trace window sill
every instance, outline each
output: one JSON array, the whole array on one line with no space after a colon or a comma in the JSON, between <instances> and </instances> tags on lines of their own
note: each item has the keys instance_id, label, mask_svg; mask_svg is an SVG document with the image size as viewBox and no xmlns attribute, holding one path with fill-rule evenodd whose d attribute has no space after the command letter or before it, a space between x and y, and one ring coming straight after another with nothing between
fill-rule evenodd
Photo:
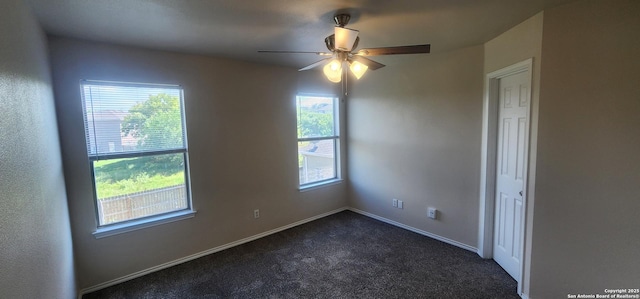
<instances>
[{"instance_id":1,"label":"window sill","mask_svg":"<svg viewBox=\"0 0 640 299\"><path fill-rule=\"evenodd\" d=\"M168 223L191 218L195 216L196 211L192 210L184 210L170 213L124 223L110 225L98 228L93 234L96 239L107 237L124 233Z\"/></svg>"},{"instance_id":2,"label":"window sill","mask_svg":"<svg viewBox=\"0 0 640 299\"><path fill-rule=\"evenodd\" d=\"M335 185L339 184L343 182L343 179L330 179L332 180L320 181L322 182L313 183L302 186L301 186L297 189L301 192L304 192L313 190L327 186Z\"/></svg>"}]
</instances>

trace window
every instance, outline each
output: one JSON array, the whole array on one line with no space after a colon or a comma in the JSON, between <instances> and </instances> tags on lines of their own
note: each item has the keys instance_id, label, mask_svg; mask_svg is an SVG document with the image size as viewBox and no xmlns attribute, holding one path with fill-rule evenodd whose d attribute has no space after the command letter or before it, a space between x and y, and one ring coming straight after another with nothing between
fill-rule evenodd
<instances>
[{"instance_id":1,"label":"window","mask_svg":"<svg viewBox=\"0 0 640 299\"><path fill-rule=\"evenodd\" d=\"M84 112L86 144L91 167L98 222L100 227L116 224L136 224L159 219L159 215L170 217L181 211L190 211L188 158L182 90L179 86L123 83L93 81L82 81L81 86Z\"/></svg>"},{"instance_id":2,"label":"window","mask_svg":"<svg viewBox=\"0 0 640 299\"><path fill-rule=\"evenodd\" d=\"M338 98L330 96L304 96L300 95L296 97L297 111L298 159L300 188L304 188L323 183L331 182L339 178L339 146L338 105Z\"/></svg>"}]
</instances>

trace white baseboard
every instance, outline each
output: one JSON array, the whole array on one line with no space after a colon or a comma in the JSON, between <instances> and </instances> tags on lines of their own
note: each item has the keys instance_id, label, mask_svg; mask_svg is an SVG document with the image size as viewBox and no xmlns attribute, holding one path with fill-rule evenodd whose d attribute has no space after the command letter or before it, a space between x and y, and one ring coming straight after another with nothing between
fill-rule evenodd
<instances>
[{"instance_id":1,"label":"white baseboard","mask_svg":"<svg viewBox=\"0 0 640 299\"><path fill-rule=\"evenodd\" d=\"M164 269L180 264L217 252L233 247L285 230L334 214L347 210L349 207L344 207L305 219L274 229L223 245L181 258L159 265L143 270L90 287L80 290L78 295L78 299L81 299L83 295L124 282L152 273Z\"/></svg>"},{"instance_id":2,"label":"white baseboard","mask_svg":"<svg viewBox=\"0 0 640 299\"><path fill-rule=\"evenodd\" d=\"M242 239L213 248L181 258L162 264L143 270L90 287L80 290L77 299L81 299L83 295L89 293L121 283L186 262L214 253L236 246L291 228L322 218L334 214L347 210L408 230L470 251L477 252L477 248L472 246L431 233L373 214L364 211L349 207L344 207L305 219L274 229Z\"/></svg>"},{"instance_id":3,"label":"white baseboard","mask_svg":"<svg viewBox=\"0 0 640 299\"><path fill-rule=\"evenodd\" d=\"M381 221L404 229L426 236L449 244L457 247L477 253L477 248L454 240L450 239L416 228L382 217L377 215L354 208L349 207L348 210L352 211L359 214Z\"/></svg>"}]
</instances>

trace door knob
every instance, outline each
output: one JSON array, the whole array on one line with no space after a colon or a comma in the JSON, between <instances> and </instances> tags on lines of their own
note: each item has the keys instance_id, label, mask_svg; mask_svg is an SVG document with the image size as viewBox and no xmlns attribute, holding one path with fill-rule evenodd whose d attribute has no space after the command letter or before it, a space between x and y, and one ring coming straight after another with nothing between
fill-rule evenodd
<instances>
[{"instance_id":1,"label":"door knob","mask_svg":"<svg viewBox=\"0 0 640 299\"><path fill-rule=\"evenodd\" d=\"M521 196L523 196L523 191L520 191L519 194Z\"/></svg>"}]
</instances>

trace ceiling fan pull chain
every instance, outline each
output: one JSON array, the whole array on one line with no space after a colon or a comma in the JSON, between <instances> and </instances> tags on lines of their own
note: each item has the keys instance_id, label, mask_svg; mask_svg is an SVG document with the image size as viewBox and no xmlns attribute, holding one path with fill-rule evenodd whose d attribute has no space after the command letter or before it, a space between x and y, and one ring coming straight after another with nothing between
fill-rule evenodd
<instances>
[{"instance_id":1,"label":"ceiling fan pull chain","mask_svg":"<svg viewBox=\"0 0 640 299\"><path fill-rule=\"evenodd\" d=\"M348 74L345 68L343 71L344 80L343 81L344 83L342 87L344 96L348 96Z\"/></svg>"}]
</instances>

